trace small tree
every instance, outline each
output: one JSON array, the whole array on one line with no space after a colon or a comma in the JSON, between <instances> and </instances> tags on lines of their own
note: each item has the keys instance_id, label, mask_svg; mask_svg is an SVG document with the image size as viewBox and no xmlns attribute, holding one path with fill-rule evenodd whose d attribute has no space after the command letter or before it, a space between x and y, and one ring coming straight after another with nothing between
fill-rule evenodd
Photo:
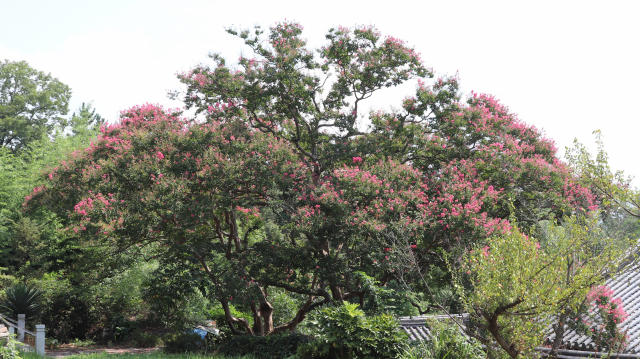
<instances>
[{"instance_id":1,"label":"small tree","mask_svg":"<svg viewBox=\"0 0 640 359\"><path fill-rule=\"evenodd\" d=\"M613 211L620 210L633 217L640 218L640 192L631 188L631 182L632 178L625 176L623 171L612 172L608 162L608 155L604 149L604 140L601 132L598 130L593 132L596 138L597 152L594 158L586 147L575 139L573 148L567 148L566 155L569 162L574 169L581 183L588 188L594 193L604 209Z\"/></svg>"},{"instance_id":2,"label":"small tree","mask_svg":"<svg viewBox=\"0 0 640 359\"><path fill-rule=\"evenodd\" d=\"M536 346L542 344L544 332L560 312L559 324L553 328L559 331L569 311L576 309L593 286L603 282L606 276L615 272L623 261L629 247L619 247L616 241L594 235L594 216L586 219L567 218L562 228L551 224L549 228L556 233L553 239L541 244L534 239L519 232L515 228L502 235L493 237L486 246L474 249L463 256L461 268L457 273L457 287L464 293L463 299L479 330L469 332L491 347L494 341L512 358L522 355L531 355ZM636 246L636 241L629 241L629 246Z\"/></svg>"}]
</instances>

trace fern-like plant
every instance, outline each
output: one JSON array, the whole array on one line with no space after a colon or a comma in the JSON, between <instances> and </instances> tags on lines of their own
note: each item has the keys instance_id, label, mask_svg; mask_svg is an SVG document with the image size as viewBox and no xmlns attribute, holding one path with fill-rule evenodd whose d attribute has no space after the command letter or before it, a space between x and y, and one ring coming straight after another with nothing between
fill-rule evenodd
<instances>
[{"instance_id":1,"label":"fern-like plant","mask_svg":"<svg viewBox=\"0 0 640 359\"><path fill-rule=\"evenodd\" d=\"M25 314L26 318L32 317L38 314L40 309L40 300L43 294L38 290L30 286L23 284L16 284L4 290L5 292L5 298L0 305L0 310L16 319L18 314Z\"/></svg>"}]
</instances>

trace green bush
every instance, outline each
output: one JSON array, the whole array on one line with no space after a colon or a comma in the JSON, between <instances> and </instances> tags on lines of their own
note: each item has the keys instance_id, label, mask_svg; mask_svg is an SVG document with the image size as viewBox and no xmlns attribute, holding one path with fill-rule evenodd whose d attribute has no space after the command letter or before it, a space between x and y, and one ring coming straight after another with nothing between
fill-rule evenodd
<instances>
[{"instance_id":1,"label":"green bush","mask_svg":"<svg viewBox=\"0 0 640 359\"><path fill-rule=\"evenodd\" d=\"M455 324L433 320L427 323L432 335L431 340L427 341L415 341L412 346L406 349L399 358L402 359L481 359L486 357L481 344L475 339L467 336L460 332L458 328Z\"/></svg>"},{"instance_id":2,"label":"green bush","mask_svg":"<svg viewBox=\"0 0 640 359\"><path fill-rule=\"evenodd\" d=\"M327 351L326 344L322 341L318 340L314 340L298 347L297 354L297 358L304 359L336 359L335 347L330 347Z\"/></svg>"},{"instance_id":3,"label":"green bush","mask_svg":"<svg viewBox=\"0 0 640 359\"><path fill-rule=\"evenodd\" d=\"M0 359L20 359L18 348L19 342L15 340L14 336L12 335L5 340L0 340Z\"/></svg>"},{"instance_id":4,"label":"green bush","mask_svg":"<svg viewBox=\"0 0 640 359\"><path fill-rule=\"evenodd\" d=\"M333 355L337 358L343 359L360 358L373 358L378 359L395 358L399 353L406 343L407 337L405 333L398 330L398 322L389 315L382 315L366 317L363 311L356 304L344 303L342 305L324 308L311 319L309 323L318 342L301 349L298 354L302 359L323 358L328 355ZM308 350L313 346L315 351Z\"/></svg>"},{"instance_id":5,"label":"green bush","mask_svg":"<svg viewBox=\"0 0 640 359\"><path fill-rule=\"evenodd\" d=\"M60 273L46 273L41 280L33 281L39 290L43 293L41 313L37 321L46 326L46 338L54 338L61 343L66 343L74 339L86 340L95 328L99 327L99 320L94 309L95 301L87 297L87 287L75 285Z\"/></svg>"},{"instance_id":6,"label":"green bush","mask_svg":"<svg viewBox=\"0 0 640 359\"><path fill-rule=\"evenodd\" d=\"M121 342L131 337L132 334L138 330L140 325L138 322L132 321L127 320L122 314L118 314L113 317L110 322L108 328L109 328L110 336L108 339L112 340L114 343Z\"/></svg>"},{"instance_id":7,"label":"green bush","mask_svg":"<svg viewBox=\"0 0 640 359\"><path fill-rule=\"evenodd\" d=\"M202 346L203 340L198 334L190 333L178 333L166 335L163 339L165 345L163 350L168 353L186 353L198 351Z\"/></svg>"},{"instance_id":8,"label":"green bush","mask_svg":"<svg viewBox=\"0 0 640 359\"><path fill-rule=\"evenodd\" d=\"M300 334L290 334L286 335L271 335L262 337L251 335L243 335L233 337L218 346L217 350L218 354L232 356L240 356L251 355L257 359L284 359L296 354L298 347L311 341L311 337Z\"/></svg>"},{"instance_id":9,"label":"green bush","mask_svg":"<svg viewBox=\"0 0 640 359\"><path fill-rule=\"evenodd\" d=\"M160 338L157 336L152 334L144 333L138 330L133 333L131 337L131 340L135 346L135 347L140 348L154 348L158 346L160 342Z\"/></svg>"},{"instance_id":10,"label":"green bush","mask_svg":"<svg viewBox=\"0 0 640 359\"><path fill-rule=\"evenodd\" d=\"M142 283L142 298L148 307L149 313L147 317L148 322L162 325L177 331L181 331L194 327L211 318L207 315L207 311L212 305L197 287L193 285L193 278L189 277L190 272L171 267L167 268L165 263L159 268L150 273Z\"/></svg>"}]
</instances>

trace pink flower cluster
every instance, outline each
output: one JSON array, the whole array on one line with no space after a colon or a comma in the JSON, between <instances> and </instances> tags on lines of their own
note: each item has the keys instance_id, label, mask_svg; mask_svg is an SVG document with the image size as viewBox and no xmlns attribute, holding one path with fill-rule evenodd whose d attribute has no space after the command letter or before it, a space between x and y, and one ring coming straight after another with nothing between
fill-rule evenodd
<instances>
[{"instance_id":1,"label":"pink flower cluster","mask_svg":"<svg viewBox=\"0 0 640 359\"><path fill-rule=\"evenodd\" d=\"M628 313L624 310L622 300L619 298L612 298L614 292L607 286L599 286L593 288L587 295L587 299L590 303L594 303L598 309L613 317L614 322L619 324L628 318Z\"/></svg>"}]
</instances>

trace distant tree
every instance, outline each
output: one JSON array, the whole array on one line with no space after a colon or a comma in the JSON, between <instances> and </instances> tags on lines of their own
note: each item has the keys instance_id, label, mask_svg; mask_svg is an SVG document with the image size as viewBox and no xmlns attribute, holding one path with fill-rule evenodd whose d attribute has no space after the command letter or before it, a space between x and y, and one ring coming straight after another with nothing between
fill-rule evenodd
<instances>
[{"instance_id":1,"label":"distant tree","mask_svg":"<svg viewBox=\"0 0 640 359\"><path fill-rule=\"evenodd\" d=\"M85 148L97 135L99 126L104 120L89 104L83 104L72 116L67 129L57 125L51 134L42 133L42 137L29 142L27 146L16 152L8 147L0 147L0 267L6 267L11 275L25 275L29 277L41 275L43 270L52 269L51 265L65 267L67 263L76 261L69 251L79 249L70 244L64 245L59 243L63 239L55 228L58 221L52 213L45 210L25 216L21 214L23 198L35 187L43 183L42 173L47 167L55 165L75 150ZM72 131L65 135L68 130Z\"/></svg>"},{"instance_id":2,"label":"distant tree","mask_svg":"<svg viewBox=\"0 0 640 359\"><path fill-rule=\"evenodd\" d=\"M15 151L23 148L33 141L42 138L43 134L50 134L57 125L65 125L66 121L62 116L68 113L68 103L71 96L71 91L69 87L50 75L32 68L26 61L13 62L6 60L0 63L0 146L7 147Z\"/></svg>"},{"instance_id":3,"label":"distant tree","mask_svg":"<svg viewBox=\"0 0 640 359\"><path fill-rule=\"evenodd\" d=\"M613 172L609 165L609 157L607 153L604 149L604 142L602 133L598 130L593 132L596 138L597 150L595 158L585 146L576 140L574 140L574 146L567 148L566 156L570 164L574 169L582 185L590 189L597 197L602 207L606 210L605 215L618 212L624 212L629 216L640 218L640 191L636 190L632 187L632 178L625 176L624 172L620 171Z\"/></svg>"},{"instance_id":4,"label":"distant tree","mask_svg":"<svg viewBox=\"0 0 640 359\"><path fill-rule=\"evenodd\" d=\"M103 117L96 113L96 109L92 108L92 103L82 103L81 107L78 108L77 113L74 111L68 124L72 132L72 136L89 136L93 134L97 134L97 130L101 125L105 123L105 119Z\"/></svg>"}]
</instances>

